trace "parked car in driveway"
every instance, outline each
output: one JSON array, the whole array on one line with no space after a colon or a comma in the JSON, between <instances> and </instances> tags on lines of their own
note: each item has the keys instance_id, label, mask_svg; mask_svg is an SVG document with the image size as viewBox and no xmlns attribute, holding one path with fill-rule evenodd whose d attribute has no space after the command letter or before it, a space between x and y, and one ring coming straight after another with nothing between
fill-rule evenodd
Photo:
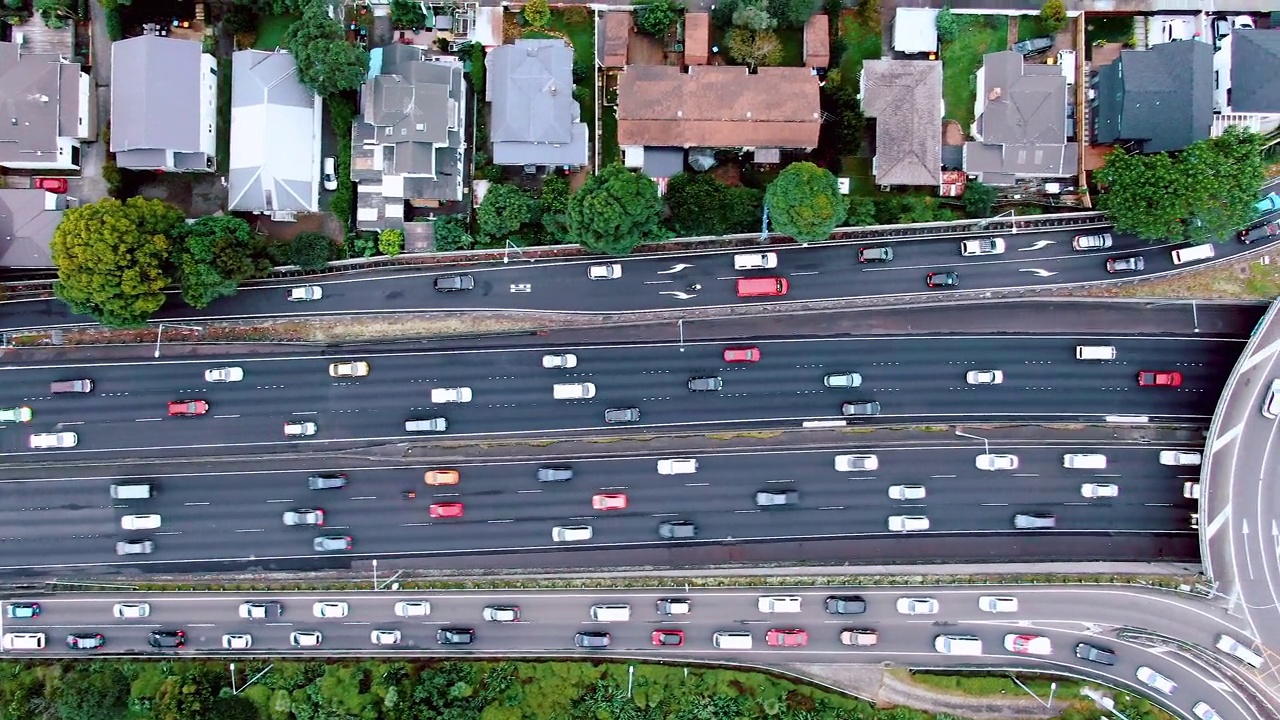
<instances>
[{"instance_id":1,"label":"parked car in driveway","mask_svg":"<svg viewBox=\"0 0 1280 720\"><path fill-rule=\"evenodd\" d=\"M38 189L57 194L66 194L68 191L68 182L67 178L59 177L35 177L32 182L32 187Z\"/></svg>"},{"instance_id":2,"label":"parked car in driveway","mask_svg":"<svg viewBox=\"0 0 1280 720\"><path fill-rule=\"evenodd\" d=\"M335 191L338 187L338 182L336 174L336 157L332 156L328 156L323 159L322 170L322 178L323 186L326 191Z\"/></svg>"},{"instance_id":3,"label":"parked car in driveway","mask_svg":"<svg viewBox=\"0 0 1280 720\"><path fill-rule=\"evenodd\" d=\"M1012 50L1024 56L1029 56L1045 52L1052 48L1054 41L1052 37L1039 37L1017 42L1012 46Z\"/></svg>"}]
</instances>

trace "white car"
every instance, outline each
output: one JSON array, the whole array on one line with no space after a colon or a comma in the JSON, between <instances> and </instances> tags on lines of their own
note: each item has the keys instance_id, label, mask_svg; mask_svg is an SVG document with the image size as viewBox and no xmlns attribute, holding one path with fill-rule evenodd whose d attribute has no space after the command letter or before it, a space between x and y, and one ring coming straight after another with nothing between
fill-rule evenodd
<instances>
[{"instance_id":1,"label":"white car","mask_svg":"<svg viewBox=\"0 0 1280 720\"><path fill-rule=\"evenodd\" d=\"M290 634L290 644L296 647L310 647L319 646L322 641L322 634L317 631L295 631Z\"/></svg>"},{"instance_id":2,"label":"white car","mask_svg":"<svg viewBox=\"0 0 1280 720\"><path fill-rule=\"evenodd\" d=\"M930 526L927 516L917 516L895 515L888 518L887 525L889 530L895 532L911 532L924 531L928 530Z\"/></svg>"},{"instance_id":3,"label":"white car","mask_svg":"<svg viewBox=\"0 0 1280 720\"><path fill-rule=\"evenodd\" d=\"M1002 238L991 238L989 239L974 239L961 241L960 248L962 256L973 256L996 255L1004 253L1006 248L1005 240Z\"/></svg>"},{"instance_id":4,"label":"white car","mask_svg":"<svg viewBox=\"0 0 1280 720\"><path fill-rule=\"evenodd\" d=\"M150 608L149 603L143 602L138 603L115 603L113 610L114 617L119 618L147 618L150 614Z\"/></svg>"},{"instance_id":5,"label":"white car","mask_svg":"<svg viewBox=\"0 0 1280 720\"><path fill-rule=\"evenodd\" d=\"M284 424L284 433L286 437L303 437L315 435L317 431L317 427L316 423L308 421L291 421Z\"/></svg>"},{"instance_id":6,"label":"white car","mask_svg":"<svg viewBox=\"0 0 1280 720\"><path fill-rule=\"evenodd\" d=\"M966 373L966 383L972 385L986 385L1001 384L1003 381L1003 372L999 370L971 370Z\"/></svg>"},{"instance_id":7,"label":"white car","mask_svg":"<svg viewBox=\"0 0 1280 720\"><path fill-rule=\"evenodd\" d=\"M30 435L29 442L29 446L33 449L68 448L75 447L78 442L78 435L74 432L57 432L55 433L34 433Z\"/></svg>"},{"instance_id":8,"label":"white car","mask_svg":"<svg viewBox=\"0 0 1280 720\"><path fill-rule=\"evenodd\" d=\"M1275 379L1271 382L1270 387L1261 410L1262 415L1270 419L1276 419L1280 412L1280 379Z\"/></svg>"},{"instance_id":9,"label":"white car","mask_svg":"<svg viewBox=\"0 0 1280 720\"><path fill-rule=\"evenodd\" d=\"M268 607L266 603L244 602L239 607L238 613L241 618L252 619L265 619L268 614Z\"/></svg>"},{"instance_id":10,"label":"white car","mask_svg":"<svg viewBox=\"0 0 1280 720\"><path fill-rule=\"evenodd\" d=\"M313 286L301 286L288 289L287 299L292 302L301 301L309 301L318 300L323 297L323 291L321 287L312 285Z\"/></svg>"},{"instance_id":11,"label":"white car","mask_svg":"<svg viewBox=\"0 0 1280 720\"><path fill-rule=\"evenodd\" d=\"M1191 481L1186 481L1183 486L1183 497L1187 499L1192 499L1199 500L1201 494L1199 482Z\"/></svg>"},{"instance_id":12,"label":"white car","mask_svg":"<svg viewBox=\"0 0 1280 720\"><path fill-rule=\"evenodd\" d=\"M873 454L847 454L845 455L839 455L834 458L834 466L836 471L844 472L865 471L873 471L878 469L878 457Z\"/></svg>"},{"instance_id":13,"label":"white car","mask_svg":"<svg viewBox=\"0 0 1280 720\"><path fill-rule=\"evenodd\" d=\"M1118 496L1119 490L1118 485L1109 483L1085 483L1081 485L1081 495L1085 498L1113 498Z\"/></svg>"},{"instance_id":14,"label":"white car","mask_svg":"<svg viewBox=\"0 0 1280 720\"><path fill-rule=\"evenodd\" d=\"M456 387L454 388L433 388L430 393L431 402L436 404L453 403L463 403L470 402L474 396L470 387Z\"/></svg>"},{"instance_id":15,"label":"white car","mask_svg":"<svg viewBox=\"0 0 1280 720\"><path fill-rule=\"evenodd\" d=\"M620 278L622 275L622 267L620 263L610 263L606 264L594 265L588 267L588 277L592 280L608 280Z\"/></svg>"},{"instance_id":16,"label":"white car","mask_svg":"<svg viewBox=\"0 0 1280 720\"><path fill-rule=\"evenodd\" d=\"M1050 638L1043 636L1019 634L1005 634L1004 639L1004 646L1007 651L1021 654L1042 655L1052 655L1052 646Z\"/></svg>"},{"instance_id":17,"label":"white car","mask_svg":"<svg viewBox=\"0 0 1280 720\"><path fill-rule=\"evenodd\" d=\"M205 371L204 377L207 382L213 382L217 383L228 382L237 382L243 380L244 376L244 372L242 368L238 367L224 367L220 368L212 368Z\"/></svg>"},{"instance_id":18,"label":"white car","mask_svg":"<svg viewBox=\"0 0 1280 720\"><path fill-rule=\"evenodd\" d=\"M987 612L996 613L1017 612L1018 608L1018 601L1016 597L1004 596L980 596L978 599L978 606L980 610Z\"/></svg>"},{"instance_id":19,"label":"white car","mask_svg":"<svg viewBox=\"0 0 1280 720\"><path fill-rule=\"evenodd\" d=\"M1155 36L1150 38L1150 44L1166 43L1181 40L1193 40L1197 34L1194 20L1190 18L1158 16L1153 18L1156 31Z\"/></svg>"},{"instance_id":20,"label":"white car","mask_svg":"<svg viewBox=\"0 0 1280 720\"><path fill-rule=\"evenodd\" d=\"M322 180L323 186L326 191L335 191L338 187L338 182L336 174L336 157L332 156L328 156L323 159L322 170Z\"/></svg>"},{"instance_id":21,"label":"white car","mask_svg":"<svg viewBox=\"0 0 1280 720\"><path fill-rule=\"evenodd\" d=\"M157 514L146 514L144 515L126 515L121 518L121 527L126 530L149 530L161 527L161 516Z\"/></svg>"},{"instance_id":22,"label":"white car","mask_svg":"<svg viewBox=\"0 0 1280 720\"><path fill-rule=\"evenodd\" d=\"M550 354L542 356L542 367L549 369L568 369L576 367L578 363L577 355L570 353L563 354Z\"/></svg>"},{"instance_id":23,"label":"white car","mask_svg":"<svg viewBox=\"0 0 1280 720\"><path fill-rule=\"evenodd\" d=\"M252 639L250 634L224 634L222 637L222 645L224 649L235 650L243 650L252 648Z\"/></svg>"},{"instance_id":24,"label":"white car","mask_svg":"<svg viewBox=\"0 0 1280 720\"><path fill-rule=\"evenodd\" d=\"M403 617L415 617L426 616L430 614L430 604L426 601L400 601L395 604L394 609L395 615Z\"/></svg>"},{"instance_id":25,"label":"white car","mask_svg":"<svg viewBox=\"0 0 1280 720\"><path fill-rule=\"evenodd\" d=\"M1019 463L1017 456L1006 454L982 454L975 457L975 464L978 469L991 471L1004 470L1012 470L1017 468Z\"/></svg>"},{"instance_id":26,"label":"white car","mask_svg":"<svg viewBox=\"0 0 1280 720\"><path fill-rule=\"evenodd\" d=\"M401 643L401 633L397 630L375 630L371 632L370 639L371 643L377 645L396 645Z\"/></svg>"},{"instance_id":27,"label":"white car","mask_svg":"<svg viewBox=\"0 0 1280 720\"><path fill-rule=\"evenodd\" d=\"M313 604L313 615L318 618L339 618L346 617L349 612L349 608L348 603L341 601L321 601Z\"/></svg>"},{"instance_id":28,"label":"white car","mask_svg":"<svg viewBox=\"0 0 1280 720\"><path fill-rule=\"evenodd\" d=\"M897 599L896 608L898 613L906 615L917 615L936 614L939 610L939 605L936 599L923 597L906 597Z\"/></svg>"},{"instance_id":29,"label":"white car","mask_svg":"<svg viewBox=\"0 0 1280 720\"><path fill-rule=\"evenodd\" d=\"M888 488L888 497L894 500L920 500L926 498L926 487L918 485L893 485Z\"/></svg>"},{"instance_id":30,"label":"white car","mask_svg":"<svg viewBox=\"0 0 1280 720\"><path fill-rule=\"evenodd\" d=\"M1145 684L1154 689L1167 695L1172 695L1177 686L1172 680L1160 674L1147 666L1138 666L1136 673L1136 677Z\"/></svg>"},{"instance_id":31,"label":"white car","mask_svg":"<svg viewBox=\"0 0 1280 720\"><path fill-rule=\"evenodd\" d=\"M8 408L0 409L0 423L23 423L28 422L33 418L33 413L30 407L21 406L21 407Z\"/></svg>"},{"instance_id":32,"label":"white car","mask_svg":"<svg viewBox=\"0 0 1280 720\"><path fill-rule=\"evenodd\" d=\"M329 369L329 375L334 378L363 377L368 375L370 371L370 364L364 361L344 361L330 364Z\"/></svg>"},{"instance_id":33,"label":"white car","mask_svg":"<svg viewBox=\"0 0 1280 720\"><path fill-rule=\"evenodd\" d=\"M1196 452L1176 451L1168 450L1159 452L1159 461L1161 465L1178 466L1199 466L1202 462L1202 457L1201 453Z\"/></svg>"},{"instance_id":34,"label":"white car","mask_svg":"<svg viewBox=\"0 0 1280 720\"><path fill-rule=\"evenodd\" d=\"M1202 701L1196 703L1192 709L1193 713L1201 720L1221 720L1221 716L1210 706Z\"/></svg>"},{"instance_id":35,"label":"white car","mask_svg":"<svg viewBox=\"0 0 1280 720\"><path fill-rule=\"evenodd\" d=\"M657 470L659 474L666 475L672 475L696 473L698 468L698 460L693 458L675 458L673 459L662 459L657 461Z\"/></svg>"}]
</instances>

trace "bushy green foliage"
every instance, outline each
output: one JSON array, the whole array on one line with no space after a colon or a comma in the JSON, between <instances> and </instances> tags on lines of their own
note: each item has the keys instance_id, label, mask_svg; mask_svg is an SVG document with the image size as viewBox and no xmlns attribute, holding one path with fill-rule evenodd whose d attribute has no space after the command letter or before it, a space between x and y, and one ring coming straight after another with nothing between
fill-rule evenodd
<instances>
[{"instance_id":1,"label":"bushy green foliage","mask_svg":"<svg viewBox=\"0 0 1280 720\"><path fill-rule=\"evenodd\" d=\"M360 257L369 258L378 253L379 234L371 231L359 231L357 232L349 232L346 239L348 257Z\"/></svg>"},{"instance_id":2,"label":"bushy green foliage","mask_svg":"<svg viewBox=\"0 0 1280 720\"><path fill-rule=\"evenodd\" d=\"M771 13L776 20L779 27L788 28L799 28L804 26L812 15L817 13L822 4L822 0L770 0L768 4ZM838 13L831 18L831 23L838 23Z\"/></svg>"},{"instance_id":3,"label":"bushy green foliage","mask_svg":"<svg viewBox=\"0 0 1280 720\"><path fill-rule=\"evenodd\" d=\"M909 224L946 221L961 219L959 214L941 205L938 198L917 193L896 193L876 200L876 217L878 224Z\"/></svg>"},{"instance_id":4,"label":"bushy green foliage","mask_svg":"<svg viewBox=\"0 0 1280 720\"><path fill-rule=\"evenodd\" d=\"M738 0L737 6L732 15L732 23L735 28L742 28L757 32L773 30L777 27L778 21L769 14L770 3L766 0Z\"/></svg>"},{"instance_id":5,"label":"bushy green foliage","mask_svg":"<svg viewBox=\"0 0 1280 720\"><path fill-rule=\"evenodd\" d=\"M655 182L643 175L631 171L616 162L588 178L583 187L570 197L568 216L569 237L589 251L612 255L624 255L630 253L638 244L663 240L670 236L660 225L662 205Z\"/></svg>"},{"instance_id":6,"label":"bushy green foliage","mask_svg":"<svg viewBox=\"0 0 1280 720\"><path fill-rule=\"evenodd\" d=\"M310 270L317 270L326 266L333 250L331 240L326 236L317 232L303 232L294 237L289 244L289 252L291 263L303 269Z\"/></svg>"},{"instance_id":7,"label":"bushy green foliage","mask_svg":"<svg viewBox=\"0 0 1280 720\"><path fill-rule=\"evenodd\" d=\"M434 250L441 252L446 252L472 249L474 245L474 238L469 234L468 221L466 215L447 215L434 220Z\"/></svg>"},{"instance_id":8,"label":"bushy green foliage","mask_svg":"<svg viewBox=\"0 0 1280 720\"><path fill-rule=\"evenodd\" d=\"M803 27L808 20L822 6L822 0L718 0L712 10L712 20L721 27L728 28L732 26L749 27L759 22L756 16L762 12L772 19L772 24L767 28L757 29L773 29L774 27L795 28ZM743 7L759 8L742 14Z\"/></svg>"},{"instance_id":9,"label":"bushy green foliage","mask_svg":"<svg viewBox=\"0 0 1280 720\"><path fill-rule=\"evenodd\" d=\"M707 173L681 173L670 179L664 199L670 211L668 225L679 237L700 236L711 236L758 231L761 225L763 193L758 189L726 186Z\"/></svg>"},{"instance_id":10,"label":"bushy green foliage","mask_svg":"<svg viewBox=\"0 0 1280 720\"><path fill-rule=\"evenodd\" d=\"M265 255L265 244L246 221L239 217L225 215L200 218L193 223L177 225L173 234L178 279L184 301L193 308L204 308L217 299L234 295L244 280L264 276L270 268Z\"/></svg>"},{"instance_id":11,"label":"bushy green foliage","mask_svg":"<svg viewBox=\"0 0 1280 720\"><path fill-rule=\"evenodd\" d=\"M353 101L345 95L338 95L325 100L329 107L330 125L337 141L336 160L336 174L338 187L329 198L329 211L347 227L351 224L354 208L354 189L351 180L350 160L351 156L351 125L355 114Z\"/></svg>"},{"instance_id":12,"label":"bushy green foliage","mask_svg":"<svg viewBox=\"0 0 1280 720\"><path fill-rule=\"evenodd\" d=\"M544 179L540 193L541 215L541 222L543 226L543 239L546 244L563 244L568 242L567 233L568 213L570 197L570 185L567 177L560 175L550 175Z\"/></svg>"},{"instance_id":13,"label":"bushy green foliage","mask_svg":"<svg viewBox=\"0 0 1280 720\"><path fill-rule=\"evenodd\" d=\"M172 246L171 236L182 220L181 211L162 201L135 197L123 202L110 198L66 211L51 241L52 258L59 271L54 291L74 312L93 316L102 324L113 327L141 326L165 301L163 291L170 281L169 259Z\"/></svg>"},{"instance_id":14,"label":"bushy green foliage","mask_svg":"<svg viewBox=\"0 0 1280 720\"><path fill-rule=\"evenodd\" d=\"M503 243L509 239L515 241L522 227L532 219L533 203L532 198L522 189L513 185L497 184L490 187L477 212L477 220L480 238L485 243Z\"/></svg>"},{"instance_id":15,"label":"bushy green foliage","mask_svg":"<svg viewBox=\"0 0 1280 720\"><path fill-rule=\"evenodd\" d=\"M659 39L663 38L675 23L679 20L682 7L672 0L659 0L636 9L635 20L636 27L639 31Z\"/></svg>"},{"instance_id":16,"label":"bushy green foliage","mask_svg":"<svg viewBox=\"0 0 1280 720\"><path fill-rule=\"evenodd\" d=\"M952 12L949 7L943 7L936 16L936 28L939 42L952 42L957 38L960 28L959 21Z\"/></svg>"},{"instance_id":17,"label":"bushy green foliage","mask_svg":"<svg viewBox=\"0 0 1280 720\"><path fill-rule=\"evenodd\" d=\"M725 37L726 50L730 57L737 62L753 67L764 66L775 66L781 61L783 48L777 36L771 31L756 31L741 27L736 27L728 31Z\"/></svg>"},{"instance_id":18,"label":"bushy green foliage","mask_svg":"<svg viewBox=\"0 0 1280 720\"><path fill-rule=\"evenodd\" d=\"M524 18L533 29L540 29L546 27L551 18L551 13L547 0L527 0L523 12Z\"/></svg>"},{"instance_id":19,"label":"bushy green foliage","mask_svg":"<svg viewBox=\"0 0 1280 720\"><path fill-rule=\"evenodd\" d=\"M1067 14L1065 6L1062 0L1046 0L1040 12L1040 17L1046 29L1055 33L1063 28L1067 22Z\"/></svg>"},{"instance_id":20,"label":"bushy green foliage","mask_svg":"<svg viewBox=\"0 0 1280 720\"><path fill-rule=\"evenodd\" d=\"M383 229L379 234L378 246L380 253L391 258L403 253L405 237L403 230L394 228Z\"/></svg>"},{"instance_id":21,"label":"bushy green foliage","mask_svg":"<svg viewBox=\"0 0 1280 720\"><path fill-rule=\"evenodd\" d=\"M997 198L997 192L995 188L971 179L967 184L963 196L963 201L966 214L972 218L985 218L991 216L994 204Z\"/></svg>"},{"instance_id":22,"label":"bushy green foliage","mask_svg":"<svg viewBox=\"0 0 1280 720\"><path fill-rule=\"evenodd\" d=\"M851 227L860 227L876 225L876 210L874 201L868 197L855 195L848 198L848 208L844 222L844 226Z\"/></svg>"},{"instance_id":23,"label":"bushy green foliage","mask_svg":"<svg viewBox=\"0 0 1280 720\"><path fill-rule=\"evenodd\" d=\"M397 29L413 29L424 28L426 24L426 18L423 12L421 3L416 0L391 0L390 11L393 27Z\"/></svg>"},{"instance_id":24,"label":"bushy green foliage","mask_svg":"<svg viewBox=\"0 0 1280 720\"><path fill-rule=\"evenodd\" d=\"M837 180L831 172L810 162L800 162L787 166L767 188L765 198L772 227L775 231L803 242L826 239L838 224L846 218L848 204L839 192Z\"/></svg>"},{"instance_id":25,"label":"bushy green foliage","mask_svg":"<svg viewBox=\"0 0 1280 720\"><path fill-rule=\"evenodd\" d=\"M290 27L283 40L283 44L297 60L298 78L305 85L323 97L358 89L365 78L369 64L369 52L348 42L341 22L327 16L325 3L316 2L308 5L301 18Z\"/></svg>"}]
</instances>

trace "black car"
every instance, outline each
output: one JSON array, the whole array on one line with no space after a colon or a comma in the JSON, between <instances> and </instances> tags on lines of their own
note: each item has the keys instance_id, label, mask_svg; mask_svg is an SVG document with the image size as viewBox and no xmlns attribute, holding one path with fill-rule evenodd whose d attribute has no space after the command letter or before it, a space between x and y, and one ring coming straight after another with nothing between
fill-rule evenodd
<instances>
[{"instance_id":1,"label":"black car","mask_svg":"<svg viewBox=\"0 0 1280 720\"><path fill-rule=\"evenodd\" d=\"M185 632L181 630L158 630L149 632L148 642L152 647L161 648L181 648L185 646Z\"/></svg>"},{"instance_id":2,"label":"black car","mask_svg":"<svg viewBox=\"0 0 1280 720\"><path fill-rule=\"evenodd\" d=\"M1127 257L1111 258L1106 261L1106 270L1110 273L1122 273L1126 272L1143 271L1145 264L1142 256L1129 256Z\"/></svg>"},{"instance_id":3,"label":"black car","mask_svg":"<svg viewBox=\"0 0 1280 720\"><path fill-rule=\"evenodd\" d=\"M1053 46L1054 40L1051 36L1030 39L1015 43L1012 47L1012 50L1024 56L1029 56L1041 53L1047 51Z\"/></svg>"},{"instance_id":4,"label":"black car","mask_svg":"<svg viewBox=\"0 0 1280 720\"><path fill-rule=\"evenodd\" d=\"M473 290L475 284L472 275L450 275L436 278L434 282L434 289L438 292L447 292Z\"/></svg>"},{"instance_id":5,"label":"black car","mask_svg":"<svg viewBox=\"0 0 1280 720\"><path fill-rule=\"evenodd\" d=\"M586 631L575 634L575 645L580 648L599 648L608 647L611 641L611 637L609 633L600 631Z\"/></svg>"},{"instance_id":6,"label":"black car","mask_svg":"<svg viewBox=\"0 0 1280 720\"><path fill-rule=\"evenodd\" d=\"M1116 660L1116 656L1113 651L1101 647L1086 643L1080 643L1076 646L1075 653L1078 658L1105 665L1115 665Z\"/></svg>"},{"instance_id":7,"label":"black car","mask_svg":"<svg viewBox=\"0 0 1280 720\"><path fill-rule=\"evenodd\" d=\"M475 633L473 629L453 628L442 628L437 631L437 643L444 645L454 645L469 644L473 643Z\"/></svg>"},{"instance_id":8,"label":"black car","mask_svg":"<svg viewBox=\"0 0 1280 720\"><path fill-rule=\"evenodd\" d=\"M551 466L547 467L542 467L537 470L536 476L539 482L564 482L572 479L573 475L573 471L571 467Z\"/></svg>"},{"instance_id":9,"label":"black car","mask_svg":"<svg viewBox=\"0 0 1280 720\"><path fill-rule=\"evenodd\" d=\"M825 609L828 614L843 615L862 614L866 612L867 608L865 600L860 596L832 596L825 599Z\"/></svg>"},{"instance_id":10,"label":"black car","mask_svg":"<svg viewBox=\"0 0 1280 720\"><path fill-rule=\"evenodd\" d=\"M605 411L604 418L606 423L625 423L638 422L641 416L639 408L630 407L632 408L610 408Z\"/></svg>"},{"instance_id":11,"label":"black car","mask_svg":"<svg viewBox=\"0 0 1280 720\"><path fill-rule=\"evenodd\" d=\"M308 477L308 486L310 490L332 489L343 488L347 483L347 476L343 473L330 473L326 474L314 474Z\"/></svg>"},{"instance_id":12,"label":"black car","mask_svg":"<svg viewBox=\"0 0 1280 720\"><path fill-rule=\"evenodd\" d=\"M661 538L667 539L690 538L696 537L697 533L697 527L693 522L687 521L666 521L659 524L658 531Z\"/></svg>"},{"instance_id":13,"label":"black car","mask_svg":"<svg viewBox=\"0 0 1280 720\"><path fill-rule=\"evenodd\" d=\"M75 649L93 649L102 647L105 643L104 635L97 633L72 633L67 636L66 641L68 648Z\"/></svg>"},{"instance_id":14,"label":"black car","mask_svg":"<svg viewBox=\"0 0 1280 720\"><path fill-rule=\"evenodd\" d=\"M697 392L702 391L719 391L723 386L723 382L721 378L717 376L711 376L707 377L695 377L688 380L687 386L689 391Z\"/></svg>"},{"instance_id":15,"label":"black car","mask_svg":"<svg viewBox=\"0 0 1280 720\"><path fill-rule=\"evenodd\" d=\"M959 277L957 272L932 272L927 274L926 279L927 286L931 288L942 287L957 287L959 283Z\"/></svg>"},{"instance_id":16,"label":"black car","mask_svg":"<svg viewBox=\"0 0 1280 720\"><path fill-rule=\"evenodd\" d=\"M1239 241L1244 244L1250 244L1262 240L1268 239L1280 235L1280 223L1273 222L1241 230L1238 235Z\"/></svg>"},{"instance_id":17,"label":"black car","mask_svg":"<svg viewBox=\"0 0 1280 720\"><path fill-rule=\"evenodd\" d=\"M892 248L888 246L872 246L859 249L858 258L859 262L863 263L874 262L889 262L893 260L894 256Z\"/></svg>"}]
</instances>

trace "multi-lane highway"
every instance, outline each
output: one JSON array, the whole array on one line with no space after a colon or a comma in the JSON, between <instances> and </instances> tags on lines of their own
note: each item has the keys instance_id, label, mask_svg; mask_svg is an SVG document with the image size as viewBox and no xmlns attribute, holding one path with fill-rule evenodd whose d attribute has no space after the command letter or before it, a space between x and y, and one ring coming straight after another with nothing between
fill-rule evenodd
<instances>
[{"instance_id":1,"label":"multi-lane highway","mask_svg":"<svg viewBox=\"0 0 1280 720\"><path fill-rule=\"evenodd\" d=\"M852 417L854 423L971 418L1019 420L1045 419L1095 421L1114 415L1142 415L1164 420L1202 422L1208 417L1244 340L1198 337L995 336L867 337L832 340L784 340L381 354L355 357L319 356L8 367L0 370L0 407L29 406L35 414L32 422L0 428L0 453L49 455L117 451L140 453L162 449L256 448L274 445L313 446L336 441L383 442L425 437L405 434L405 420L442 417L449 423L446 437L603 430L606 408L638 408L641 421L625 426L631 430L661 427L705 428L747 423L796 428L806 422L840 420L843 402L878 401L881 415ZM79 443L72 449L30 450L30 433L75 431ZM1137 373L1144 370L1176 370L1183 376L1180 387L1138 387ZM330 378L329 364L346 359L367 360L370 374L357 378ZM595 397L571 400L553 398L553 384L586 382L596 386ZM1114 345L1117 356L1109 361L1077 361L1076 348L1081 345ZM169 417L169 401L207 401L208 413L198 417ZM50 381L91 378L93 392L50 395ZM432 389L470 387L470 402L433 404ZM205 382L206 369L229 366L242 368L243 380L223 383ZM758 347L759 362L726 363L722 355L726 347ZM825 374L859 373L862 385L851 390L824 387ZM542 355L571 351L578 357L573 369L545 369ZM972 385L965 380L970 370L1001 370L1002 384ZM716 392L690 392L690 377L720 377L724 386ZM285 422L315 422L315 436L286 439Z\"/></svg>"},{"instance_id":2,"label":"multi-lane highway","mask_svg":"<svg viewBox=\"0 0 1280 720\"><path fill-rule=\"evenodd\" d=\"M912 533L918 544L887 551L877 545L864 548L878 558L971 559L988 556L1058 559L1092 559L1066 538L1088 534L1117 549L1106 557L1150 558L1140 542L1124 552L1128 534L1194 535L1188 522L1195 503L1183 497L1183 484L1198 479L1199 467L1161 465L1159 447L1113 443L1082 446L983 442L951 438L969 446L858 447L836 450L705 452L682 454L698 461L696 473L659 475L657 461L670 456L395 466L376 468L328 467L321 472L346 474L345 488L308 490L309 471L222 471L0 482L0 519L6 528L0 547L0 570L93 565L154 568L345 567L356 559L542 552L560 550L607 552L660 548L666 564L690 565L714 548L753 542L796 543L792 561L813 555L815 541L887 539L891 516L927 517L928 532ZM1010 541L1018 512L1054 515L1057 541L1041 532ZM1005 471L980 470L975 459L988 450L1017 458L1018 468ZM303 509L323 510L323 527L285 526L283 513ZM874 470L838 471L834 458L850 452L874 456ZM553 527L591 526L592 539L568 544L552 541ZM353 538L349 552L315 552L312 541L323 534ZM152 554L116 557L116 541L143 538L154 541ZM1104 454L1106 467L1065 469L1063 456L1075 453ZM109 487L123 483L149 484L152 498L112 499ZM658 529L665 522L693 522L697 537L663 540ZM123 530L122 517L158 514L160 527L150 530ZM793 505L757 506L756 492L794 491ZM457 470L457 484L427 486L423 475L432 468ZM560 482L539 482L540 467L570 468L573 478ZM461 503L461 517L431 517L431 507L443 503ZM1116 497L1085 497L1085 484L1115 485ZM622 496L623 509L594 509L599 495ZM919 489L897 500L890 494L905 486Z\"/></svg>"},{"instance_id":3,"label":"multi-lane highway","mask_svg":"<svg viewBox=\"0 0 1280 720\"><path fill-rule=\"evenodd\" d=\"M186 654L331 656L349 654L466 657L501 655L659 658L760 663L793 662L892 662L909 665L1042 669L1080 675L1120 687L1150 693L1135 677L1138 666L1147 666L1176 682L1176 690L1156 700L1185 714L1196 702L1208 702L1224 719L1275 717L1275 709L1238 691L1232 675L1253 676L1256 671L1228 655L1216 652L1193 658L1164 648L1152 649L1123 639L1123 628L1144 628L1211 648L1220 634L1245 639L1236 621L1177 594L1128 588L991 586L980 588L919 587L910 589L814 588L803 589L472 592L370 592L339 595L152 594L129 596L83 595L15 598L10 602L39 601L41 614L27 619L4 618L3 632L44 632L47 648L14 654ZM942 634L978 637L982 655L957 657L936 653L935 638ZM1046 655L1018 655L1003 648L1006 634L1044 636L1051 645ZM866 613L836 616L825 611L826 597L858 597L866 602ZM765 640L770 629L806 630L807 644L797 647L770 647ZM71 633L102 633L106 645L94 651L68 651L62 640ZM149 648L149 632L183 630L187 640L183 650ZM903 597L929 598L937 601L936 615L903 615L896 606ZM260 619L241 618L241 602L280 602L284 613ZM750 633L751 649L715 649L711 637L721 631ZM774 596L799 597L799 612L761 612L759 598ZM1115 665L1088 662L1075 656L1080 642L1115 652ZM628 606L629 620L609 622L593 621L591 607L601 604ZM837 639L844 629L875 630L876 645L850 648ZM482 611L488 606L519 607L519 623L485 622ZM574 646L576 633L608 632L610 647L585 651ZM443 629L474 630L474 642L468 645L440 645L436 634ZM1014 597L1017 610L995 613L979 609L980 596ZM295 648L289 641L294 631L315 631L322 636L318 647ZM147 603L147 617L115 617L118 602ZM682 645L657 647L651 638L657 629L683 633ZM399 617L397 602L428 602L429 615ZM222 643L224 634L249 635L252 648L227 652ZM688 614L660 614L658 600L688 599ZM377 630L400 631L399 645L373 645L370 634ZM316 602L340 602L339 617L315 617Z\"/></svg>"}]
</instances>

